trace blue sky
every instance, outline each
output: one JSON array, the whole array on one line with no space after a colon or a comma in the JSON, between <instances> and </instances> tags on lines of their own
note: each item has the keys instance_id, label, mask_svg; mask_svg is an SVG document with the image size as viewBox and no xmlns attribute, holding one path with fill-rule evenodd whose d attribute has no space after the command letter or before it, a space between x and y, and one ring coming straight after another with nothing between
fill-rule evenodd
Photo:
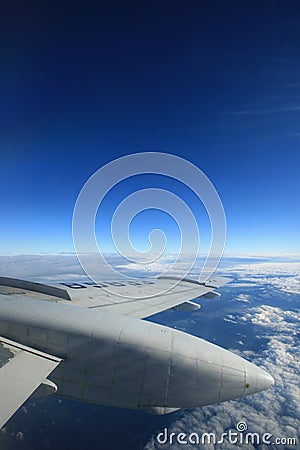
<instances>
[{"instance_id":1,"label":"blue sky","mask_svg":"<svg viewBox=\"0 0 300 450\"><path fill-rule=\"evenodd\" d=\"M299 29L300 7L295 1L241 1L181 2L124 2L110 1L91 4L63 1L46 4L30 2L7 5L1 15L2 53L2 69L0 77L1 117L0 153L1 157L1 194L0 252L52 252L73 250L71 227L73 207L82 186L95 170L115 158L135 152L156 151L173 153L194 163L210 178L218 191L225 209L228 231L226 252L242 254L271 253L275 254L300 253L299 173L300 161L300 33ZM145 246L143 231L147 235L150 227L162 225L171 237L169 250L175 250L178 243L178 231L171 219L156 211L150 218L150 212L136 219L131 232L138 245ZM182 187L171 182L169 188L177 190L194 211L205 239L208 239L208 222L192 194ZM107 233L112 207L120 201L117 188L104 209L99 237L106 249L111 250ZM122 195L145 186L166 183L154 177L127 181L122 188Z\"/></svg>"}]
</instances>

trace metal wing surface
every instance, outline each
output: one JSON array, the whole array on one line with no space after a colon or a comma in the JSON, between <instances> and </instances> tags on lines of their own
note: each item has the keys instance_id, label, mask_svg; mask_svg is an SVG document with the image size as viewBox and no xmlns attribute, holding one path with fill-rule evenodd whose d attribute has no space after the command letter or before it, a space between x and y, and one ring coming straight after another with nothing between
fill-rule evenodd
<instances>
[{"instance_id":1,"label":"metal wing surface","mask_svg":"<svg viewBox=\"0 0 300 450\"><path fill-rule=\"evenodd\" d=\"M140 318L145 318L165 310L182 305L182 309L196 309L200 307L190 301L203 296L212 297L220 295L214 291L232 280L226 277L213 276L203 284L191 279L182 279L174 277L165 277L142 279L105 280L100 283L88 282L71 282L49 285L22 280L0 277L0 293L7 295L37 298L41 300L69 303L83 307L99 309Z\"/></svg>"},{"instance_id":2,"label":"metal wing surface","mask_svg":"<svg viewBox=\"0 0 300 450\"><path fill-rule=\"evenodd\" d=\"M61 359L52 356L35 350L12 341L0 337L0 428L4 426L5 424L19 408L44 381L46 381L46 377L54 370L61 361Z\"/></svg>"},{"instance_id":3,"label":"metal wing surface","mask_svg":"<svg viewBox=\"0 0 300 450\"><path fill-rule=\"evenodd\" d=\"M204 296L214 296L214 290L228 283L232 279L225 277L214 277L203 283L187 279L179 280L169 277L154 279L139 279L124 281L114 281L88 285L83 283L68 284L66 288L73 304L84 306L90 308L95 308L132 316L138 318L144 318L179 305L185 304L187 309L197 309L197 305L189 301Z\"/></svg>"}]
</instances>

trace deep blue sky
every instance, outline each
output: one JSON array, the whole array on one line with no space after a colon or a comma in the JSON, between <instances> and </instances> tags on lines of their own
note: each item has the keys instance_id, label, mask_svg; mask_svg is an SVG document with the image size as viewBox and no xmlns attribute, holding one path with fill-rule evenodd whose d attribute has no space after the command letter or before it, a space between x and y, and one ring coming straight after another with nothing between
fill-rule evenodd
<instances>
[{"instance_id":1,"label":"deep blue sky","mask_svg":"<svg viewBox=\"0 0 300 450\"><path fill-rule=\"evenodd\" d=\"M156 1L133 1L69 2L63 0L48 2L10 2L2 8L0 19L1 49L1 126L0 146L1 164L1 195L0 252L72 251L71 220L75 200L83 184L94 171L114 158L134 152L153 151L169 152L186 158L201 168L216 186L224 205L228 227L227 251L233 253L300 253L299 235L300 99L300 6L297 1ZM176 233L168 220L156 215L153 220L156 228L162 222ZM146 217L136 224L140 234L152 222ZM187 195L192 207L196 208L192 196Z\"/></svg>"}]
</instances>

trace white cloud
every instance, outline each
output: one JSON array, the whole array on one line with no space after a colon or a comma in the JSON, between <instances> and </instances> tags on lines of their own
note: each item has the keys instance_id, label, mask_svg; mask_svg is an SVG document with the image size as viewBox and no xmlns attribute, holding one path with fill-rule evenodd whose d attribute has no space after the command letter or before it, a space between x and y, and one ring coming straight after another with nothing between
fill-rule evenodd
<instances>
[{"instance_id":1,"label":"white cloud","mask_svg":"<svg viewBox=\"0 0 300 450\"><path fill-rule=\"evenodd\" d=\"M246 287L257 286L258 284L262 286L266 284L268 285L272 285L273 289L275 288L287 293L300 294L300 262L282 262L270 262L247 264L238 264L231 269L231 275L235 275L237 280L232 286Z\"/></svg>"},{"instance_id":2,"label":"white cloud","mask_svg":"<svg viewBox=\"0 0 300 450\"><path fill-rule=\"evenodd\" d=\"M243 294L238 295L235 299L235 301L247 303L249 303L251 298L249 295Z\"/></svg>"},{"instance_id":3,"label":"white cloud","mask_svg":"<svg viewBox=\"0 0 300 450\"><path fill-rule=\"evenodd\" d=\"M16 433L16 436L17 440L21 441L24 440L24 433L20 431Z\"/></svg>"}]
</instances>

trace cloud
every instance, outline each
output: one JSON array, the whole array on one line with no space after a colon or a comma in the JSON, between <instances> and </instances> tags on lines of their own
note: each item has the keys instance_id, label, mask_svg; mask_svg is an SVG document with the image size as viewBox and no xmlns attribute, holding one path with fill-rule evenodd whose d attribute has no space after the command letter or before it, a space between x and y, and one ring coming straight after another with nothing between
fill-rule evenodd
<instances>
[{"instance_id":1,"label":"cloud","mask_svg":"<svg viewBox=\"0 0 300 450\"><path fill-rule=\"evenodd\" d=\"M16 436L17 440L21 441L24 440L24 433L20 431L16 433Z\"/></svg>"},{"instance_id":2,"label":"cloud","mask_svg":"<svg viewBox=\"0 0 300 450\"><path fill-rule=\"evenodd\" d=\"M241 294L239 295L235 298L235 301L247 303L249 303L251 298L249 295Z\"/></svg>"},{"instance_id":3,"label":"cloud","mask_svg":"<svg viewBox=\"0 0 300 450\"><path fill-rule=\"evenodd\" d=\"M46 282L57 281L83 281L87 276L80 264L75 254L42 254L40 255L0 255L0 276L5 276L17 278L28 278L34 281ZM110 278L119 278L123 275L131 277L149 277L166 273L176 276L186 276L192 269L192 273L188 276L199 277L205 258L199 257L194 265L194 258L189 255L184 255L176 261L177 255L167 253L152 263L132 262L129 254L127 259L122 257L117 254L105 254L104 257L108 264L115 270L115 274L112 275L105 264L99 265L99 259L92 255L88 255L88 263L93 273L101 274L103 279Z\"/></svg>"},{"instance_id":4,"label":"cloud","mask_svg":"<svg viewBox=\"0 0 300 450\"><path fill-rule=\"evenodd\" d=\"M280 113L295 112L299 112L300 110L300 106L298 105L294 105L290 106L278 108L264 109L245 110L235 111L234 111L227 114L236 115L258 115L275 114Z\"/></svg>"},{"instance_id":5,"label":"cloud","mask_svg":"<svg viewBox=\"0 0 300 450\"><path fill-rule=\"evenodd\" d=\"M29 278L38 281L41 279L46 280L58 279L62 276L68 276L76 278L82 276L84 273L75 255L68 255L58 254L56 255L0 255L0 275L3 276L19 278Z\"/></svg>"},{"instance_id":6,"label":"cloud","mask_svg":"<svg viewBox=\"0 0 300 450\"><path fill-rule=\"evenodd\" d=\"M230 323L235 323L233 324L239 323L235 320L233 319L235 319L234 315L230 314L228 314L225 318L224 316L224 320Z\"/></svg>"}]
</instances>

